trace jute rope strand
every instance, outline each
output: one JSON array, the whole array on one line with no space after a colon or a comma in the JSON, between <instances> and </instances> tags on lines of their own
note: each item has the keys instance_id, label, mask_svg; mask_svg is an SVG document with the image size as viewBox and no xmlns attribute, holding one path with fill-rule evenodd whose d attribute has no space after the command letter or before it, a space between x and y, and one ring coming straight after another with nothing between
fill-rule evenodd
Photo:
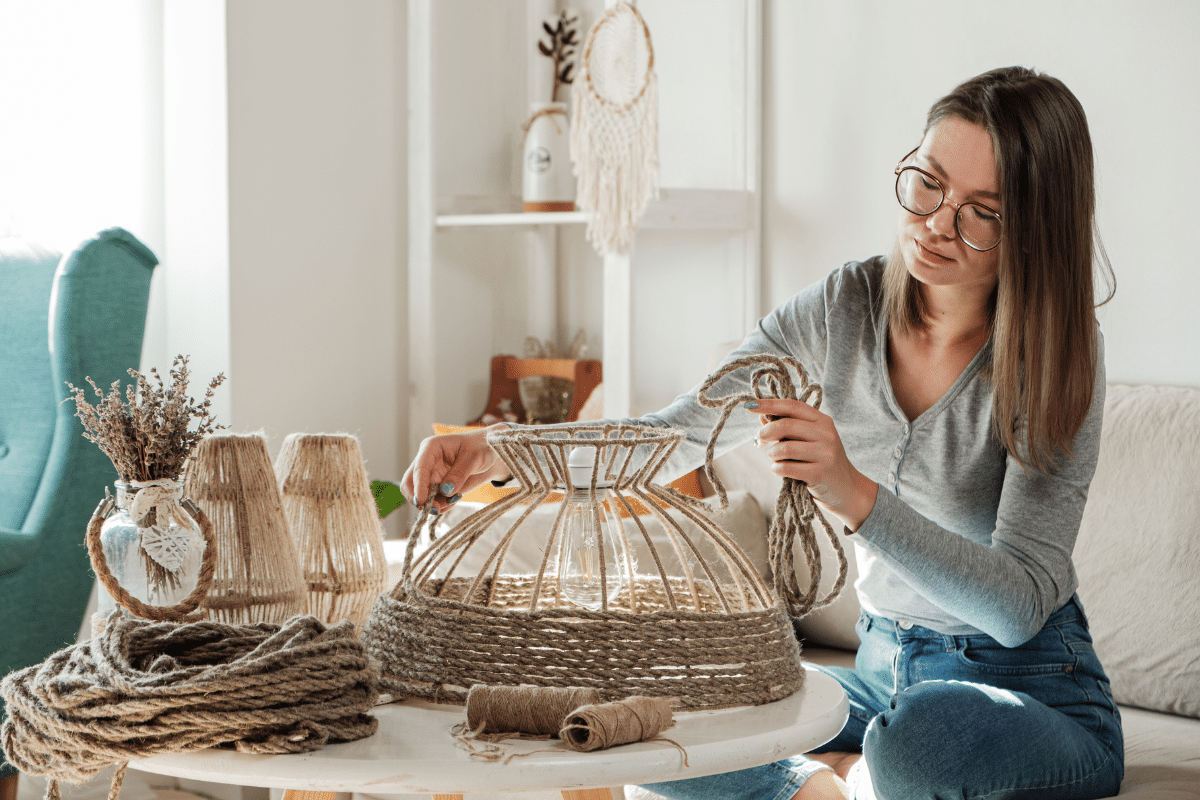
<instances>
[{"instance_id":1,"label":"jute rope strand","mask_svg":"<svg viewBox=\"0 0 1200 800\"><path fill-rule=\"evenodd\" d=\"M572 687L495 686L478 684L470 688L466 703L466 722L453 728L451 733L474 757L492 761L505 760L552 750L539 750L528 753L507 755L495 744L512 738L531 739L559 738L570 748L580 753L641 741L664 741L679 749L687 766L687 752L676 742L658 735L675 724L669 700L659 697L633 696L604 704L595 689ZM477 741L488 743L481 747L474 746Z\"/></svg>"},{"instance_id":2,"label":"jute rope strand","mask_svg":"<svg viewBox=\"0 0 1200 800\"><path fill-rule=\"evenodd\" d=\"M87 526L86 541L92 566L100 582L118 604L134 615L156 621L179 621L196 610L207 594L213 582L217 560L217 547L212 525L207 516L190 500L184 499L180 504L185 512L199 525L205 544L200 573L195 589L179 604L167 607L151 606L132 596L112 575L103 552L100 536L104 520L112 511L114 504L112 498L105 498L96 508Z\"/></svg>"},{"instance_id":3,"label":"jute rope strand","mask_svg":"<svg viewBox=\"0 0 1200 800\"><path fill-rule=\"evenodd\" d=\"M291 753L315 751L331 740L346 741L372 735L379 723L367 713L378 699L377 674L348 622L328 627L311 616L296 616L284 623L237 626L208 621L186 624L146 621L114 613L96 637L59 651L40 664L11 673L0 685L8 712L0 736L7 759L22 772L49 776L48 800L59 799L58 781L83 782L110 764L120 764L109 798L116 799L126 763L132 759L225 745L249 753Z\"/></svg>"},{"instance_id":4,"label":"jute rope strand","mask_svg":"<svg viewBox=\"0 0 1200 800\"><path fill-rule=\"evenodd\" d=\"M520 148L524 148L529 133L536 120L540 117L547 117L555 127L557 133L561 135L563 131L558 121L553 118L556 116L561 116L568 119L568 113L564 105L553 105L534 111L528 119L520 126L523 132Z\"/></svg>"},{"instance_id":5,"label":"jute rope strand","mask_svg":"<svg viewBox=\"0 0 1200 800\"><path fill-rule=\"evenodd\" d=\"M840 593L845 583L848 566L844 550L838 536L819 512L806 483L785 477L768 536L768 556L773 575L775 593L785 602L789 615L800 618L811 611L829 605ZM822 396L820 386L810 382L803 366L793 358L764 354L743 357L729 362L708 378L699 391L698 400L705 407L723 410L710 436L706 454L705 471L719 496L722 508L727 506L727 494L712 465L717 440L730 415L744 402L766 397L795 399L805 403L812 399L814 407L819 408ZM829 593L823 597L818 597L822 569L819 546L815 528L817 520L831 542L839 560L839 575ZM742 368L752 368L751 391L720 398L709 397L709 392L725 375ZM801 590L795 571L793 542L800 541L810 572L809 588ZM788 368L795 371L799 379L799 390L792 379Z\"/></svg>"}]
</instances>

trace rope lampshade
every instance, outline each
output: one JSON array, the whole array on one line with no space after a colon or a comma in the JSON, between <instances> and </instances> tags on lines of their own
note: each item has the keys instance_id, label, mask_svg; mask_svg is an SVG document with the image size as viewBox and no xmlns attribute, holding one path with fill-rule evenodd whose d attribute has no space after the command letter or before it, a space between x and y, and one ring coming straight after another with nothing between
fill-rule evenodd
<instances>
[{"instance_id":1,"label":"rope lampshade","mask_svg":"<svg viewBox=\"0 0 1200 800\"><path fill-rule=\"evenodd\" d=\"M228 624L281 623L304 610L304 585L295 547L289 535L274 472L265 440L261 434L216 433L202 440L187 474L188 492L212 522L219 555L212 587L200 606L209 620Z\"/></svg>"},{"instance_id":2,"label":"rope lampshade","mask_svg":"<svg viewBox=\"0 0 1200 800\"><path fill-rule=\"evenodd\" d=\"M674 706L685 709L756 705L784 698L803 686L804 673L789 611L814 607L816 583L803 598L784 580L768 586L737 542L710 519L710 506L652 482L683 436L681 431L617 424L532 427L492 433L488 439L520 485L519 491L470 515L418 552L418 533L430 518L423 510L410 536L400 582L377 602L362 636L369 653L382 665L382 688L394 695L462 703L473 684L594 687L605 701L637 695L669 698ZM772 568L778 573L790 568L794 539L814 539L815 508L795 514L789 501L785 526L772 528ZM505 571L508 554L519 537L539 536L540 566L523 574ZM556 490L565 496L548 531L527 523L536 507ZM637 502L661 524L655 532L634 511ZM811 563L815 547L801 549ZM811 569L819 581L819 556Z\"/></svg>"},{"instance_id":3,"label":"rope lampshade","mask_svg":"<svg viewBox=\"0 0 1200 800\"><path fill-rule=\"evenodd\" d=\"M298 551L307 588L307 612L329 624L348 618L360 629L378 595L386 588L387 566L382 543L382 529L357 438L346 434L314 434L296 433L286 437L276 462L284 511Z\"/></svg>"}]
</instances>

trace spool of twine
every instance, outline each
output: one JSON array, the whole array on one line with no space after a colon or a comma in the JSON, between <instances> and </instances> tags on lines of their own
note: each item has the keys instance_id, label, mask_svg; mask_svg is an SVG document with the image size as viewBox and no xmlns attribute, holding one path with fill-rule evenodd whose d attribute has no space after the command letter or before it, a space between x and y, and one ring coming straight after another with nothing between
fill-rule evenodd
<instances>
[{"instance_id":1,"label":"spool of twine","mask_svg":"<svg viewBox=\"0 0 1200 800\"><path fill-rule=\"evenodd\" d=\"M188 470L188 493L212 522L220 557L212 587L200 606L207 618L228 624L279 623L305 611L306 590L296 549L289 533L274 472L264 437L259 434L216 433L203 439Z\"/></svg>"},{"instance_id":2,"label":"spool of twine","mask_svg":"<svg viewBox=\"0 0 1200 800\"><path fill-rule=\"evenodd\" d=\"M478 684L471 687L466 700L467 731L479 737L490 735L519 734L550 736L558 734L566 717L581 706L592 707L601 702L602 698L596 689L568 687L492 686Z\"/></svg>"},{"instance_id":3,"label":"spool of twine","mask_svg":"<svg viewBox=\"0 0 1200 800\"><path fill-rule=\"evenodd\" d=\"M8 715L0 729L0 743L9 762L24 773L50 776L46 797L59 799L58 781L81 783L113 763L119 766L108 798L116 800L128 760L161 754L190 751L224 745L249 753L297 753L317 750L330 740L349 741L373 734L378 721L368 714L378 696L378 673L348 623L328 627L311 616L296 616L283 625L231 626L209 621L186 624L153 622L113 613L98 636L56 652L40 664L10 673L0 684Z\"/></svg>"},{"instance_id":4,"label":"spool of twine","mask_svg":"<svg viewBox=\"0 0 1200 800\"><path fill-rule=\"evenodd\" d=\"M584 752L651 739L674 725L674 720L669 701L664 698L654 698L642 696L632 696L619 701L577 708L566 717L558 735L572 750Z\"/></svg>"}]
</instances>

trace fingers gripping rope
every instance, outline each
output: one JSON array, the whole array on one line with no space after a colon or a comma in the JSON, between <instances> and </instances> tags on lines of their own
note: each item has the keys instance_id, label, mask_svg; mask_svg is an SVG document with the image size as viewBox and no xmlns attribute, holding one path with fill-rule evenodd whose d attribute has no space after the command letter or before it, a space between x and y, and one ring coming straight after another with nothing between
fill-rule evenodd
<instances>
[{"instance_id":1,"label":"fingers gripping rope","mask_svg":"<svg viewBox=\"0 0 1200 800\"><path fill-rule=\"evenodd\" d=\"M848 566L843 546L830 525L818 511L807 485L796 479L784 478L768 537L768 554L776 595L784 601L788 614L798 618L832 603L844 587ZM698 400L705 408L721 409L721 415L710 436L705 457L705 472L719 496L722 509L728 506L727 494L713 467L716 443L731 414L746 401L767 398L796 399L820 407L822 391L820 386L810 382L803 366L793 358L762 354L739 358L725 364L708 378L699 391ZM839 574L830 592L818 600L822 568L816 528L817 520L831 542L839 560ZM752 369L749 392L717 398L709 396L710 390L725 376L739 369ZM809 568L809 587L802 591L795 570L793 544L798 538ZM799 387L793 381L789 368L799 377ZM778 417L767 415L772 421Z\"/></svg>"}]
</instances>

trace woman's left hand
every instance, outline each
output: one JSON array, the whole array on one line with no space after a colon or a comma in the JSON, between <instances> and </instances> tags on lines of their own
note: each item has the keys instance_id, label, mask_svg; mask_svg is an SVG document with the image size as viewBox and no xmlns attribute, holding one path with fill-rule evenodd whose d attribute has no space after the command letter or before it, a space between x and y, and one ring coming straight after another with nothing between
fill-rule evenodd
<instances>
[{"instance_id":1,"label":"woman's left hand","mask_svg":"<svg viewBox=\"0 0 1200 800\"><path fill-rule=\"evenodd\" d=\"M752 413L779 417L762 425L758 434L757 443L773 461L773 471L780 476L796 479L806 483L813 497L852 531L856 531L866 520L874 506L878 485L858 471L848 459L832 418L803 402L791 399L765 398L757 401L758 407L749 409Z\"/></svg>"}]
</instances>

